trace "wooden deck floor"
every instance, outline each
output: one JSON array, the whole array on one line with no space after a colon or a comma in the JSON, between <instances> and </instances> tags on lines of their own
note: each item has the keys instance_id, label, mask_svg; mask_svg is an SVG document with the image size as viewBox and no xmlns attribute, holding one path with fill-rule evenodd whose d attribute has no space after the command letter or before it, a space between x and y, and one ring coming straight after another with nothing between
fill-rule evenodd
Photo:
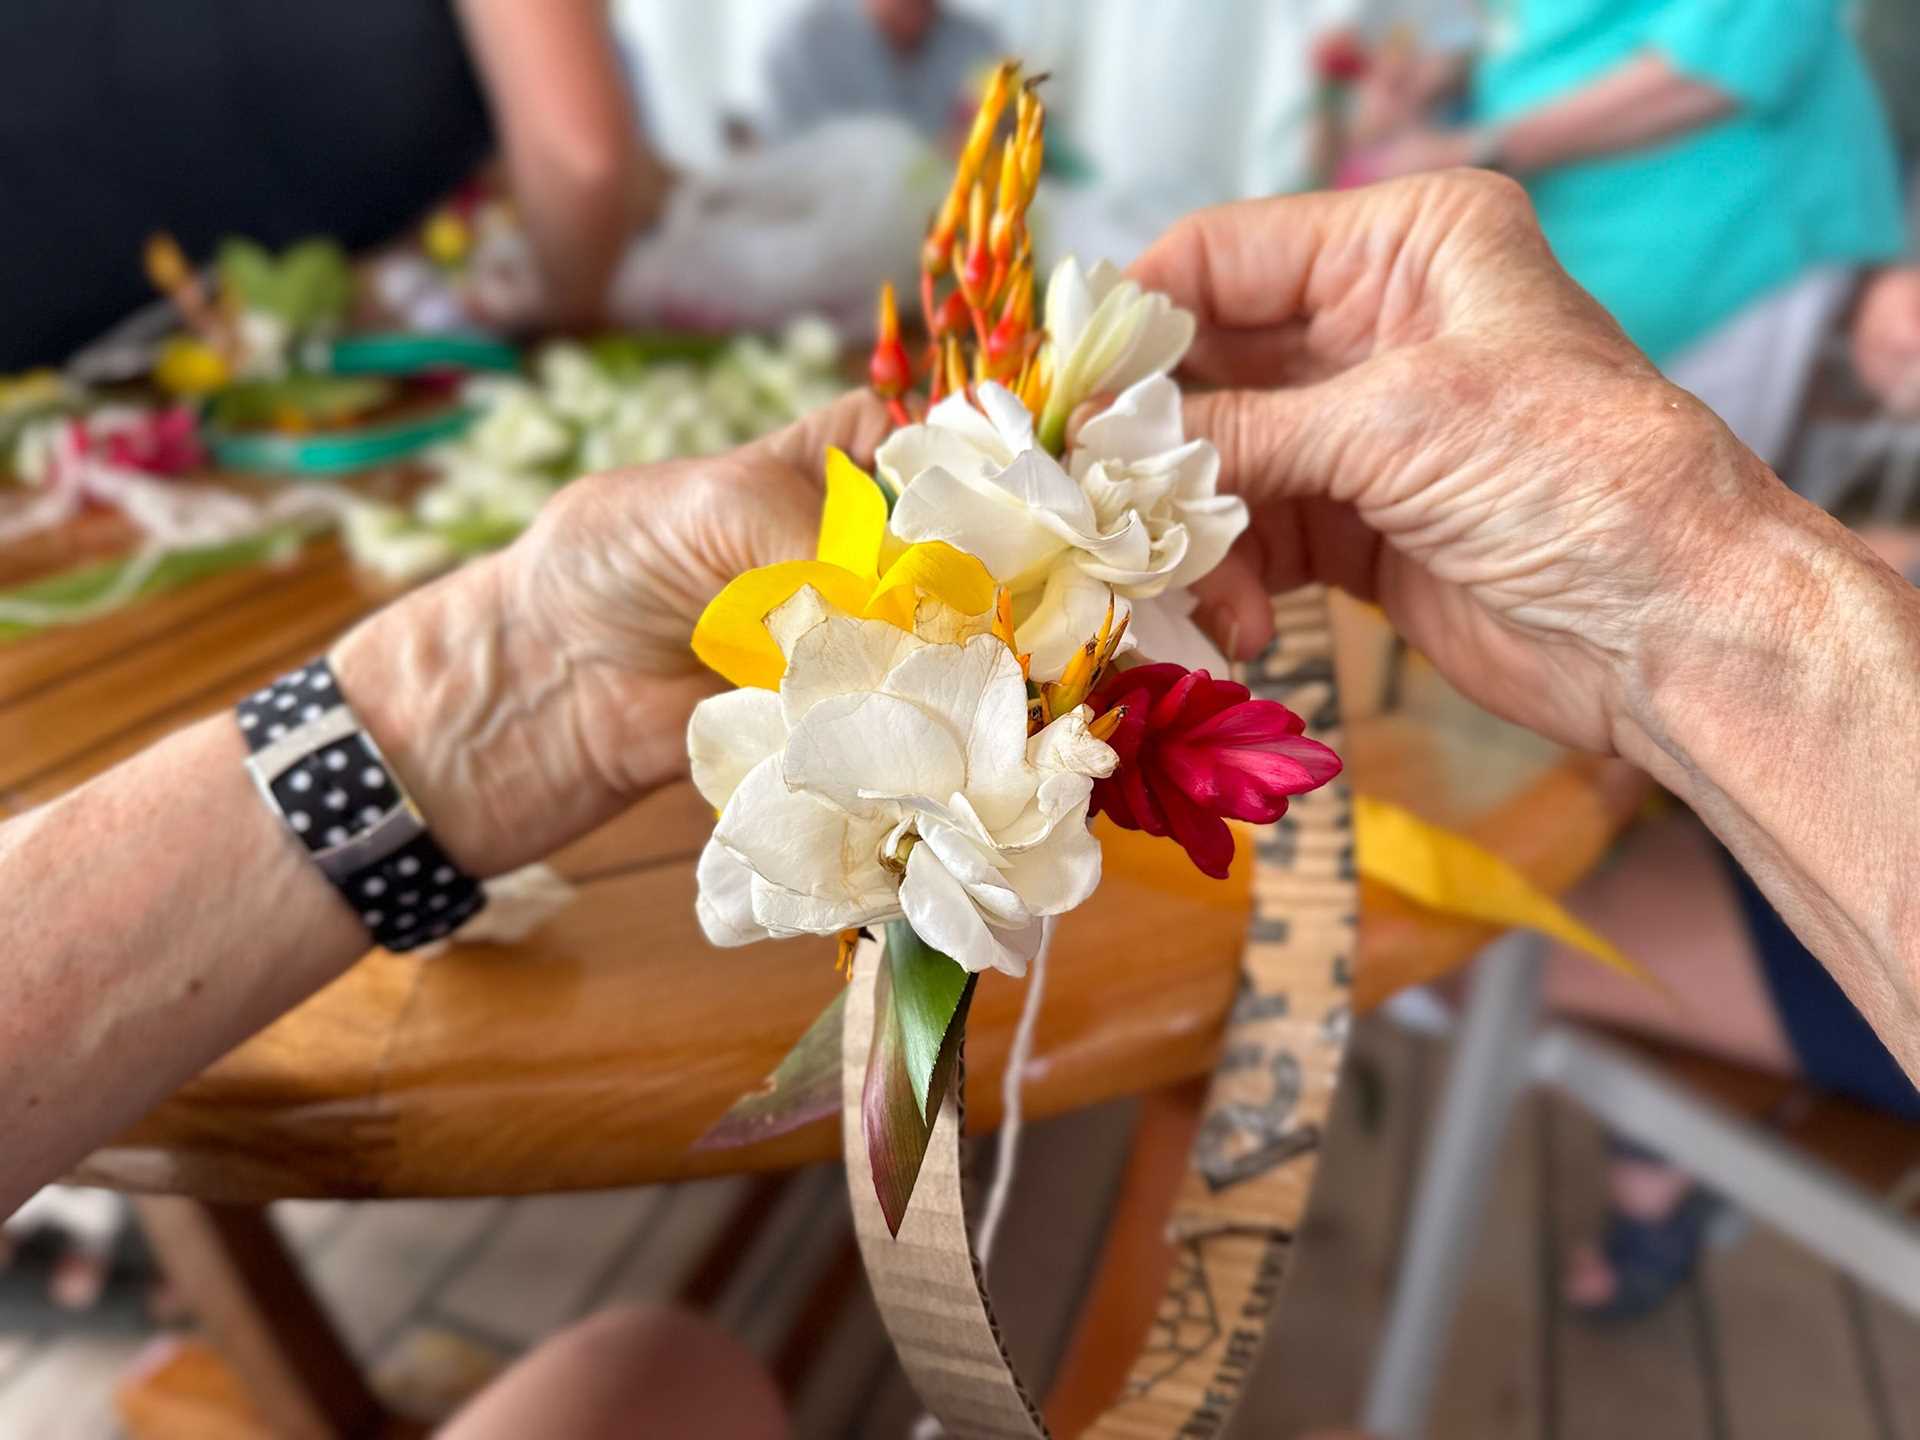
<instances>
[{"instance_id":1,"label":"wooden deck floor","mask_svg":"<svg viewBox=\"0 0 1920 1440\"><path fill-rule=\"evenodd\" d=\"M1554 1303L1553 1284L1569 1243L1591 1225L1599 1196L1600 1135L1573 1107L1534 1097L1508 1139L1436 1402L1433 1436L1453 1440L1920 1440L1920 1324L1872 1299L1785 1241L1757 1227L1711 1257L1698 1284L1666 1311L1639 1325L1604 1332L1568 1320ZM744 1179L685 1186L508 1201L305 1203L276 1207L319 1287L383 1389L417 1413L438 1414L542 1334L612 1299L675 1294ZM1349 1421L1358 1405L1444 1054L1432 1043L1369 1021L1359 1027L1319 1193L1270 1353L1252 1388L1238 1436L1286 1437ZM848 1232L838 1169L821 1167L798 1174L710 1309L771 1361L795 1362L794 1333L815 1329L795 1393L795 1434L803 1440L900 1440L919 1413L857 1282L825 1328L800 1313L840 1258ZM993 1279L997 1307L1024 1374L1042 1381L1052 1370L1083 1287L1133 1116L1124 1103L1048 1123L1031 1131ZM100 1440L115 1435L108 1390L142 1341L0 1336L0 1440Z\"/></svg>"}]
</instances>

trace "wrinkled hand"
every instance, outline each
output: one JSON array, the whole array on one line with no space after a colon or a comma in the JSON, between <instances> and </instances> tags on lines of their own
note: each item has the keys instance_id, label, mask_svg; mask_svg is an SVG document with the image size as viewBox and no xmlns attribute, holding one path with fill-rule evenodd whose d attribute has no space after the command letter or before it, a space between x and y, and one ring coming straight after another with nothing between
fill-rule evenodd
<instances>
[{"instance_id":1,"label":"wrinkled hand","mask_svg":"<svg viewBox=\"0 0 1920 1440\"><path fill-rule=\"evenodd\" d=\"M1852 358L1862 380L1888 408L1906 415L1920 414L1920 266L1909 265L1881 271L1864 287L1852 327L1851 342Z\"/></svg>"},{"instance_id":2,"label":"wrinkled hand","mask_svg":"<svg viewBox=\"0 0 1920 1440\"><path fill-rule=\"evenodd\" d=\"M1736 536L1791 498L1700 403L1663 380L1605 313L1554 263L1520 187L1497 176L1465 170L1347 192L1244 203L1203 213L1178 225L1133 268L1136 277L1198 313L1200 330L1186 367L1193 377L1230 389L1188 397L1189 428L1220 445L1225 482L1249 499L1254 521L1224 565L1200 585L1204 619L1219 639L1251 655L1271 636L1268 594L1318 579L1382 603L1395 623L1463 691L1492 710L1570 745L1616 750L1638 699L1687 653L1680 644L1697 601L1740 603Z\"/></svg>"},{"instance_id":3,"label":"wrinkled hand","mask_svg":"<svg viewBox=\"0 0 1920 1440\"><path fill-rule=\"evenodd\" d=\"M853 395L764 440L723 455L586 477L564 488L516 544L389 607L343 641L334 654L344 691L403 777L441 840L471 870L492 874L542 857L685 769L685 728L692 706L722 684L690 652L691 629L708 600L738 573L755 566L811 554L819 528L824 450L831 443L867 464L888 426L883 408L868 395Z\"/></svg>"}]
</instances>

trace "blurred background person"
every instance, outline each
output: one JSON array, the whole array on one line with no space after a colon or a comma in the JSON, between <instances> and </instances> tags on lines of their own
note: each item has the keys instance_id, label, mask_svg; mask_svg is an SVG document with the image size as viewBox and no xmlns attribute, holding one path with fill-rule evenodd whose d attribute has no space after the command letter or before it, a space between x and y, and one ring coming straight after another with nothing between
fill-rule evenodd
<instances>
[{"instance_id":1,"label":"blurred background person","mask_svg":"<svg viewBox=\"0 0 1920 1440\"><path fill-rule=\"evenodd\" d=\"M1907 238L1889 126L1836 0L1487 0L1477 49L1450 57L1422 56L1375 80L1361 110L1376 131L1403 116L1403 126L1351 155L1345 177L1354 182L1455 165L1481 165L1510 172L1526 183L1557 257L1673 379L1708 402L1763 459L1780 466L1818 345L1850 298L1860 270L1901 256ZM1432 108L1458 89L1463 124L1438 128Z\"/></svg>"},{"instance_id":2,"label":"blurred background person","mask_svg":"<svg viewBox=\"0 0 1920 1440\"><path fill-rule=\"evenodd\" d=\"M834 115L885 114L904 119L929 139L938 139L952 129L957 116L963 124L975 103L978 76L1005 52L991 25L934 0L813 0L792 17L767 50L767 135L779 138L792 137Z\"/></svg>"},{"instance_id":3,"label":"blurred background person","mask_svg":"<svg viewBox=\"0 0 1920 1440\"><path fill-rule=\"evenodd\" d=\"M1899 416L1920 416L1920 263L1911 247L1906 262L1876 272L1864 283L1850 333L1851 359L1860 378L1880 401ZM1860 40L1888 109L1907 193L1909 225L1920 236L1920 7L1911 0L1871 0L1861 15Z\"/></svg>"},{"instance_id":4,"label":"blurred background person","mask_svg":"<svg viewBox=\"0 0 1920 1440\"><path fill-rule=\"evenodd\" d=\"M331 234L352 250L392 240L497 154L543 281L545 322L569 326L593 322L625 242L658 214L670 177L640 133L605 0L344 0L324 6L235 6L208 0L153 6L138 0L23 0L0 8L0 191L14 220L0 235L0 261L15 282L0 290L0 372L60 361L152 295L139 263L145 237L166 229L196 258L236 233L276 248L313 234Z\"/></svg>"}]
</instances>

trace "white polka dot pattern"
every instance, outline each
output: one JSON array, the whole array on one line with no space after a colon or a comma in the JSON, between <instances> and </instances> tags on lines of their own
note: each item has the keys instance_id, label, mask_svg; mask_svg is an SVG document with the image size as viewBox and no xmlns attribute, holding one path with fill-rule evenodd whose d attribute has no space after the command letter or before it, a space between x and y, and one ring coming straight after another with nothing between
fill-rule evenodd
<instances>
[{"instance_id":1,"label":"white polka dot pattern","mask_svg":"<svg viewBox=\"0 0 1920 1440\"><path fill-rule=\"evenodd\" d=\"M381 946L398 952L445 937L485 904L485 895L478 883L454 866L430 834L422 834L339 883L343 895ZM304 755L271 783L272 798L287 826L310 853L335 847L378 825L404 798L371 742L357 731ZM257 752L288 734L292 725L317 720L335 705L345 704L329 665L322 658L242 700L237 708L237 723L250 748ZM397 905L382 901L391 891Z\"/></svg>"}]
</instances>

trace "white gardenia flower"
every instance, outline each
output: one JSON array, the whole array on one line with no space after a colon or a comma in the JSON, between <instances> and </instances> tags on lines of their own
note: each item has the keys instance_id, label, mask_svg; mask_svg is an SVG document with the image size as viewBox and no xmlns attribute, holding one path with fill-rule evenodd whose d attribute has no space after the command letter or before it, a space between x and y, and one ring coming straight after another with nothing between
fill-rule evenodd
<instances>
[{"instance_id":1,"label":"white gardenia flower","mask_svg":"<svg viewBox=\"0 0 1920 1440\"><path fill-rule=\"evenodd\" d=\"M876 458L880 476L898 495L889 526L905 542L941 540L976 556L1014 595L1018 645L1030 653L1035 677L1056 679L1075 650L1099 629L1111 596L1117 614L1131 612L1129 639L1150 657L1223 673L1224 661L1189 618L1194 603L1186 587L1216 567L1249 519L1243 500L1216 494L1219 461L1209 441L1185 439L1177 385L1157 374L1137 382L1083 427L1065 467L1035 444L1033 417L1010 392L990 382L976 387L980 410L959 395L940 402L921 425L903 427L883 443Z\"/></svg>"},{"instance_id":2,"label":"white gardenia flower","mask_svg":"<svg viewBox=\"0 0 1920 1440\"><path fill-rule=\"evenodd\" d=\"M1060 261L1050 276L1044 297L1044 320L1053 358L1053 378L1041 430L1056 438L1077 405L1101 393L1122 391L1145 378L1167 374L1177 365L1194 339L1195 318L1161 293L1146 291L1104 259L1084 273L1071 255Z\"/></svg>"},{"instance_id":3,"label":"white gardenia flower","mask_svg":"<svg viewBox=\"0 0 1920 1440\"><path fill-rule=\"evenodd\" d=\"M1085 824L1093 778L1109 774L1117 760L1111 748L1088 733L1084 706L1028 737L1025 684L1018 664L1000 640L979 634L955 643L932 642L883 622L848 618L807 587L767 618L788 662L780 691L739 688L698 705L688 731L693 782L721 814L698 868L698 914L708 939L723 946L801 934L824 934L905 917L922 939L974 973L991 967L1021 976L1041 941L1042 918L1078 907L1099 883L1101 850Z\"/></svg>"}]
</instances>

